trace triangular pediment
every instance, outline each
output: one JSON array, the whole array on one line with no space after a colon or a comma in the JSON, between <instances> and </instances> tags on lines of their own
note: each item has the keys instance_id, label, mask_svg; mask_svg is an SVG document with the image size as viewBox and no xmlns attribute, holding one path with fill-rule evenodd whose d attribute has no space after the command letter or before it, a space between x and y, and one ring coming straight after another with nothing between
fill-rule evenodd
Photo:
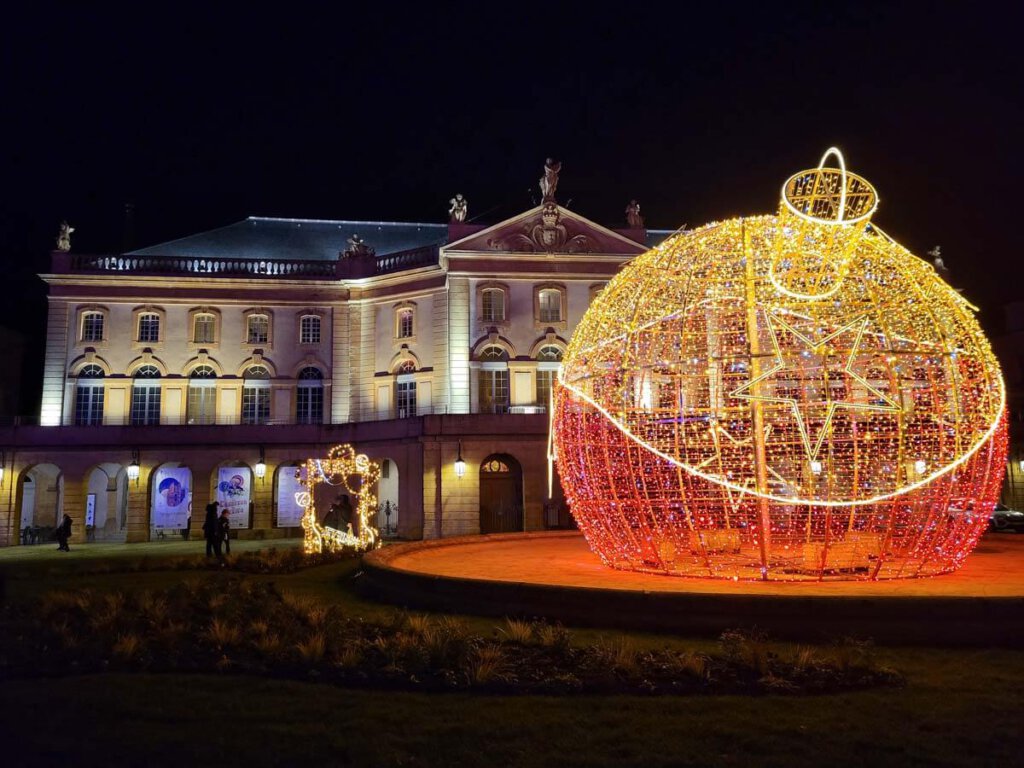
<instances>
[{"instance_id":1,"label":"triangular pediment","mask_svg":"<svg viewBox=\"0 0 1024 768\"><path fill-rule=\"evenodd\" d=\"M444 252L474 252L520 254L525 253L554 254L592 254L634 256L645 252L646 246L553 203L545 203L519 215L467 236L444 247Z\"/></svg>"}]
</instances>

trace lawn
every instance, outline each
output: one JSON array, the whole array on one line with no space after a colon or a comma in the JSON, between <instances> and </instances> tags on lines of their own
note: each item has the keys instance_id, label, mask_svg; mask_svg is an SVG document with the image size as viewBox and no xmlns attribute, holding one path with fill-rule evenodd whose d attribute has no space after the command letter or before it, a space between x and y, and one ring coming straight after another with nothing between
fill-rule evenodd
<instances>
[{"instance_id":1,"label":"lawn","mask_svg":"<svg viewBox=\"0 0 1024 768\"><path fill-rule=\"evenodd\" d=\"M756 766L973 765L1020 765L1023 743L1017 710L1024 678L1024 653L1013 650L905 648L879 648L880 660L905 674L907 686L821 696L510 696L354 690L316 683L227 675L113 674L11 680L0 684L0 731L10 765L50 765L66 761L76 765L294 765L309 761L345 765L459 766L746 765ZM226 579L219 570L171 570L199 549L194 542L189 549L127 548L101 556L74 552L62 559L0 557L6 575L9 602L31 606L46 590L85 587L101 591L163 588L184 579ZM363 600L357 593L358 563L341 562L288 574L245 578L272 581L284 592L340 606L346 613L374 621L388 617L393 609ZM629 638L639 647L673 646L703 650L713 642L637 633ZM494 620L468 619L475 632L494 632ZM581 630L573 632L575 642L591 642L604 632Z\"/></svg>"}]
</instances>

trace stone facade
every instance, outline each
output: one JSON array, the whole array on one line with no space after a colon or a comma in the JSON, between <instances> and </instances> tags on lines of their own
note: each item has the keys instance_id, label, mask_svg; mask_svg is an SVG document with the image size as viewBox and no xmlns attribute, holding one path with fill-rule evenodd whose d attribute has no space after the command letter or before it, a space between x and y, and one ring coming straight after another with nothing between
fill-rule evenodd
<instances>
[{"instance_id":1,"label":"stone facade","mask_svg":"<svg viewBox=\"0 0 1024 768\"><path fill-rule=\"evenodd\" d=\"M597 290L627 262L667 233L608 229L550 202L493 226L249 219L231 226L127 254L96 257L56 251L48 274L50 302L40 424L0 430L5 472L0 480L0 544L16 544L55 524L65 511L75 520L74 539L144 541L181 532L156 527L153 516L160 468L183 467L190 471L193 532L200 529L203 509L216 491L220 466L250 469L251 511L240 536L267 537L298 535L297 529L278 526L278 478L286 469L343 441L387 464L379 495L393 513L392 533L405 538L428 538L496 530L537 530L559 522L548 509L546 388L575 326ZM345 242L354 230L376 253L345 254ZM457 478L454 464L460 450L468 470ZM139 478L129 479L127 469L136 461ZM85 530L86 509L92 509L92 526Z\"/></svg>"}]
</instances>

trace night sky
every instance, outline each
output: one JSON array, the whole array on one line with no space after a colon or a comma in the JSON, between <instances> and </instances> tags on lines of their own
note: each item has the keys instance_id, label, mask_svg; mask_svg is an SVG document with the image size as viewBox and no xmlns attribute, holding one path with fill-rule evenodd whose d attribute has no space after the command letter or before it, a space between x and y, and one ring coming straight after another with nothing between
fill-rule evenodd
<instances>
[{"instance_id":1,"label":"night sky","mask_svg":"<svg viewBox=\"0 0 1024 768\"><path fill-rule=\"evenodd\" d=\"M693 226L739 214L774 212L781 183L793 172L812 166L832 143L844 150L849 167L873 182L882 200L874 221L917 254L940 243L954 283L983 308L982 322L998 331L1002 302L1021 294L1018 237L1021 126L1024 110L1020 33L1024 16L1020 3L836 4L759 3L743 10L724 3L676 4L672 15L634 3L573 5L553 12L543 3L499 5L481 2L454 7L425 2L408 9L383 3L335 4L328 10L275 3L268 13L257 8L142 4L122 14L38 5L7 12L2 38L0 235L14 299L0 303L0 323L30 335L29 373L37 380L45 322L45 285L33 275L46 269L58 223L65 217L75 228L73 251L122 251L125 203L135 205L135 246L149 245L256 215L405 221L446 221L447 200L457 191L469 197L471 218L492 223L533 205L545 156L563 159L559 201L601 223L620 227L629 198L639 199L649 227Z\"/></svg>"}]
</instances>

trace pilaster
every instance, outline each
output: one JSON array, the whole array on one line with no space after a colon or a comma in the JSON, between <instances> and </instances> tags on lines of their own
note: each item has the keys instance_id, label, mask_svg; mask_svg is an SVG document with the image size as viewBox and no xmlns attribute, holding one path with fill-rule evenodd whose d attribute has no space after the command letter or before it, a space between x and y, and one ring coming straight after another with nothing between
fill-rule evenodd
<instances>
[{"instance_id":1,"label":"pilaster","mask_svg":"<svg viewBox=\"0 0 1024 768\"><path fill-rule=\"evenodd\" d=\"M450 278L448 296L448 340L450 393L449 398L451 407L450 413L470 413L470 378L469 374L470 330L470 287L468 278Z\"/></svg>"},{"instance_id":2,"label":"pilaster","mask_svg":"<svg viewBox=\"0 0 1024 768\"><path fill-rule=\"evenodd\" d=\"M64 399L68 346L68 305L66 301L49 298L46 349L45 353L40 418L40 424L44 426L56 426L61 424L64 407Z\"/></svg>"}]
</instances>

